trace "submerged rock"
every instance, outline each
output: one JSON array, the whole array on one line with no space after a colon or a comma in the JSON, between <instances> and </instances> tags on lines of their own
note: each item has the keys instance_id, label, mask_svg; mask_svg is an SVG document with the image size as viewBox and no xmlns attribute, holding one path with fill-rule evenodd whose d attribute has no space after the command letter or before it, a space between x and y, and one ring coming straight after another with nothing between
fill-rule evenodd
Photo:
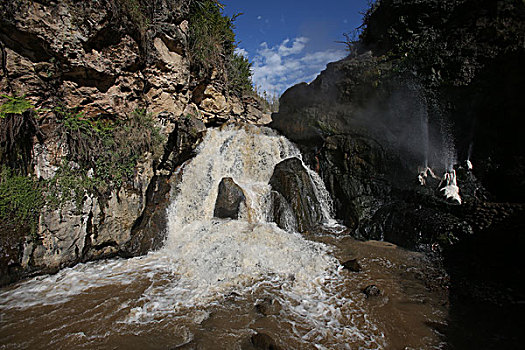
<instances>
[{"instance_id":1,"label":"submerged rock","mask_svg":"<svg viewBox=\"0 0 525 350\"><path fill-rule=\"evenodd\" d=\"M363 289L363 293L365 294L367 298L370 297L378 296L381 294L381 290L375 285L369 285Z\"/></svg>"},{"instance_id":2,"label":"submerged rock","mask_svg":"<svg viewBox=\"0 0 525 350\"><path fill-rule=\"evenodd\" d=\"M358 261L357 259L350 259L342 264L343 268L350 271L355 272L360 272L361 270L361 266Z\"/></svg>"},{"instance_id":3,"label":"submerged rock","mask_svg":"<svg viewBox=\"0 0 525 350\"><path fill-rule=\"evenodd\" d=\"M277 164L270 180L270 184L274 190L280 194L286 201L292 209L297 225L298 232L307 232L318 226L322 222L323 218L320 204L317 199L311 179L306 169L298 158L289 158ZM282 221L281 217L273 218L278 223Z\"/></svg>"},{"instance_id":4,"label":"submerged rock","mask_svg":"<svg viewBox=\"0 0 525 350\"><path fill-rule=\"evenodd\" d=\"M226 218L237 219L239 215L239 211L241 203L245 202L246 198L243 191L241 187L235 183L233 179L229 177L225 177L227 178L223 178L219 184L219 188L216 203L215 202L214 216L220 218Z\"/></svg>"},{"instance_id":5,"label":"submerged rock","mask_svg":"<svg viewBox=\"0 0 525 350\"><path fill-rule=\"evenodd\" d=\"M255 310L260 314L264 316L274 315L278 314L281 308L280 304L277 300L268 298L264 298L262 301L258 302L255 306Z\"/></svg>"}]
</instances>

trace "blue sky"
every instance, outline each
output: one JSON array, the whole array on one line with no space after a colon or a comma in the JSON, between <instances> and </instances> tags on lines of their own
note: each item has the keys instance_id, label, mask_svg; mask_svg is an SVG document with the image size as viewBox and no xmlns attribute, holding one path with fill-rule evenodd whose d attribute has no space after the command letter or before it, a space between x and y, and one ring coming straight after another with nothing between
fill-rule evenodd
<instances>
[{"instance_id":1,"label":"blue sky","mask_svg":"<svg viewBox=\"0 0 525 350\"><path fill-rule=\"evenodd\" d=\"M343 33L351 32L362 24L362 14L368 7L368 0L348 0L344 1L330 0L304 0L300 2L284 0L279 1L275 0L252 1L248 0L221 0L225 6L224 13L230 16L237 13L244 13L235 20L235 29L239 52L247 56L253 66L253 81L260 91L265 91L270 94L280 94L289 87L300 82L310 82L325 68L327 63L341 59L346 55L345 46L334 42L344 40Z\"/></svg>"}]
</instances>

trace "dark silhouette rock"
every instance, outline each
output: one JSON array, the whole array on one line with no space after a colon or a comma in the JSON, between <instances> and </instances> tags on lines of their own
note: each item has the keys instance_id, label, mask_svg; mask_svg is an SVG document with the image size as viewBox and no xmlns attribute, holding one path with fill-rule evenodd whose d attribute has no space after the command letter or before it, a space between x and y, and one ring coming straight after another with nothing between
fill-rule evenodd
<instances>
[{"instance_id":1,"label":"dark silhouette rock","mask_svg":"<svg viewBox=\"0 0 525 350\"><path fill-rule=\"evenodd\" d=\"M343 268L350 271L355 272L360 272L361 270L361 266L357 260L358 259L350 259L342 264Z\"/></svg>"},{"instance_id":2,"label":"dark silhouette rock","mask_svg":"<svg viewBox=\"0 0 525 350\"><path fill-rule=\"evenodd\" d=\"M363 289L363 293L365 294L367 298L381 295L381 292L379 288L375 285L369 285Z\"/></svg>"},{"instance_id":3,"label":"dark silhouette rock","mask_svg":"<svg viewBox=\"0 0 525 350\"><path fill-rule=\"evenodd\" d=\"M270 184L275 191L282 195L282 196L290 206L296 219L297 229L300 233L310 231L322 223L323 217L320 205L316 197L311 179L299 158L289 158L277 164L270 180ZM282 217L277 220L281 221Z\"/></svg>"},{"instance_id":4,"label":"dark silhouette rock","mask_svg":"<svg viewBox=\"0 0 525 350\"><path fill-rule=\"evenodd\" d=\"M243 191L241 187L235 183L233 179L229 177L223 178L219 184L218 194L215 206L214 212L214 216L220 218L226 218L237 219L239 214L240 204L245 201L245 196Z\"/></svg>"}]
</instances>

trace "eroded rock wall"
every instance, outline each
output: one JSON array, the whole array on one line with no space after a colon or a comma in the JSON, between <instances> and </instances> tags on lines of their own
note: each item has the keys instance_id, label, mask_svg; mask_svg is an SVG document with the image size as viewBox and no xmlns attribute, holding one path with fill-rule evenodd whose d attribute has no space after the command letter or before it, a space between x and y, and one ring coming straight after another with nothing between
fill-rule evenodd
<instances>
[{"instance_id":1,"label":"eroded rock wall","mask_svg":"<svg viewBox=\"0 0 525 350\"><path fill-rule=\"evenodd\" d=\"M387 239L409 248L428 247L437 243L445 246L481 230L479 222L490 221L492 225L500 220L495 217L487 218L476 209L494 201L493 206L507 206L506 202L513 202L515 216L523 210L523 156L525 148L518 126L525 107L517 92L525 89L523 66L519 61L524 57L525 5L520 1L484 1L483 5L467 0L413 0L409 1L383 0L376 3L365 17L365 28L360 40L347 58L330 64L312 83L295 85L281 96L279 112L272 115L272 126L293 141L298 143L311 167L319 172L333 197L337 216L353 229L357 237ZM454 166L458 175L458 183L464 206L445 200L439 188L440 181L429 177L423 187L418 180L418 172L427 165L434 169L438 177ZM475 166L469 170L465 160L470 160Z\"/></svg>"},{"instance_id":2,"label":"eroded rock wall","mask_svg":"<svg viewBox=\"0 0 525 350\"><path fill-rule=\"evenodd\" d=\"M135 168L132 180L106 193L86 193L80 204L70 201L58 208L50 206L42 209L36 233L31 238L21 233L6 241L6 258L2 257L2 284L31 274L54 271L84 261L120 255L127 257L145 253L162 245L166 232L165 208L181 173L175 171L193 155L208 126L215 126L232 121L267 123L270 116L252 96L237 96L227 91L223 73L199 78L193 73L188 44L190 2L178 0L131 1L111 0L65 1L31 1L15 0L1 2L0 35L0 94L24 96L34 104L38 111L38 122L44 138L34 141L32 171L41 180L51 180L71 152L57 134L56 108L80 110L86 118L117 120L124 119L139 108L152 114L164 138L163 155L157 160L149 152Z\"/></svg>"}]
</instances>

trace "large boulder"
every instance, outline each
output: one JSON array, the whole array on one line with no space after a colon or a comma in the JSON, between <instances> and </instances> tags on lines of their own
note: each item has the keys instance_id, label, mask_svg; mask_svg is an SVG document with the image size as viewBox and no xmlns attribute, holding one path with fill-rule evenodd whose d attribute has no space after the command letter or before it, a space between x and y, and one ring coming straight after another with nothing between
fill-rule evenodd
<instances>
[{"instance_id":1,"label":"large boulder","mask_svg":"<svg viewBox=\"0 0 525 350\"><path fill-rule=\"evenodd\" d=\"M246 198L242 189L239 185L235 183L231 177L227 177L222 179L219 185L218 193L215 205L214 216L220 218L226 218L237 219L239 215L239 211L241 203L245 202Z\"/></svg>"},{"instance_id":2,"label":"large boulder","mask_svg":"<svg viewBox=\"0 0 525 350\"><path fill-rule=\"evenodd\" d=\"M306 169L298 158L289 158L277 164L270 180L270 184L274 191L278 192L286 201L290 206L294 214L297 225L298 232L306 232L316 228L323 221L323 217L321 207L314 190L314 186ZM277 217L276 223L282 222L281 218Z\"/></svg>"}]
</instances>

